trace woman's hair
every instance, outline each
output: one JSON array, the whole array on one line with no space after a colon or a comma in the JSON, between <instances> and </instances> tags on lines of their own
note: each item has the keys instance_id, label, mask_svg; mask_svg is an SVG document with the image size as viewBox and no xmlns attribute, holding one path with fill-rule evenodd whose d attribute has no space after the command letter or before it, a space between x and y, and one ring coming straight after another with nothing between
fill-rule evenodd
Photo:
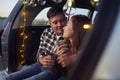
<instances>
[{"instance_id":1,"label":"woman's hair","mask_svg":"<svg viewBox=\"0 0 120 80\"><path fill-rule=\"evenodd\" d=\"M51 7L47 13L47 16L49 20L50 18L55 16L59 14L63 14L65 17L63 9L60 7Z\"/></svg>"},{"instance_id":2,"label":"woman's hair","mask_svg":"<svg viewBox=\"0 0 120 80\"><path fill-rule=\"evenodd\" d=\"M77 51L78 52L80 48L81 43L83 39L86 32L86 29L83 28L84 24L91 24L91 22L89 18L87 16L83 15L75 15L71 17L72 21L73 31L74 31L73 42L73 51L76 52Z\"/></svg>"}]
</instances>

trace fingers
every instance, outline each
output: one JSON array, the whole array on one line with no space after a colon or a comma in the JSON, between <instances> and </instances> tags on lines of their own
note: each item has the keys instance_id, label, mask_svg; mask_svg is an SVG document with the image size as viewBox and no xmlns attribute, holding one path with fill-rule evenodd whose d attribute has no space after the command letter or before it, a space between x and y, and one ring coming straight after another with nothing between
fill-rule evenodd
<instances>
[{"instance_id":1,"label":"fingers","mask_svg":"<svg viewBox=\"0 0 120 80\"><path fill-rule=\"evenodd\" d=\"M44 67L48 68L52 68L54 65L55 61L52 57L46 56L42 58L41 61L40 61L43 66Z\"/></svg>"},{"instance_id":2,"label":"fingers","mask_svg":"<svg viewBox=\"0 0 120 80\"><path fill-rule=\"evenodd\" d=\"M66 60L68 60L66 56L67 56L67 54L64 54L60 55L57 59L58 63L62 65L62 67L64 67L68 66L68 61Z\"/></svg>"},{"instance_id":3,"label":"fingers","mask_svg":"<svg viewBox=\"0 0 120 80\"><path fill-rule=\"evenodd\" d=\"M57 55L60 55L66 53L70 51L69 48L65 47L63 48L59 47L57 50Z\"/></svg>"}]
</instances>

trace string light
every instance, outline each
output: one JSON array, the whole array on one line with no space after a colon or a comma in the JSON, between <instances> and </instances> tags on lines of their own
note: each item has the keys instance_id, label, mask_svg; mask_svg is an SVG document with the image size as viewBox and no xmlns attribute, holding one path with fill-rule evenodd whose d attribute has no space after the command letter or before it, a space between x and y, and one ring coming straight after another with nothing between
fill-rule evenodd
<instances>
[{"instance_id":1,"label":"string light","mask_svg":"<svg viewBox=\"0 0 120 80\"><path fill-rule=\"evenodd\" d=\"M99 4L99 0L92 0L90 1L93 6L97 6Z\"/></svg>"},{"instance_id":2,"label":"string light","mask_svg":"<svg viewBox=\"0 0 120 80\"><path fill-rule=\"evenodd\" d=\"M67 0L68 6L71 7L72 7L74 0Z\"/></svg>"},{"instance_id":3,"label":"string light","mask_svg":"<svg viewBox=\"0 0 120 80\"><path fill-rule=\"evenodd\" d=\"M27 0L24 0L22 1L23 5L27 5L28 4Z\"/></svg>"},{"instance_id":4,"label":"string light","mask_svg":"<svg viewBox=\"0 0 120 80\"><path fill-rule=\"evenodd\" d=\"M25 33L25 28L27 19L26 18L27 13L26 12L26 7L28 3L27 0L23 0L23 2L22 2L24 6L23 7L23 11L21 15L23 18L23 24L19 27L22 28L23 28L23 30L20 34L20 37L23 39L22 42L19 52L20 54L19 59L19 63L18 66L19 64L18 69L21 65L22 67L25 63L25 55L24 57L25 53L24 54L25 50L25 39L29 38L28 37Z\"/></svg>"},{"instance_id":5,"label":"string light","mask_svg":"<svg viewBox=\"0 0 120 80\"><path fill-rule=\"evenodd\" d=\"M89 24L85 24L84 23L83 28L88 30L91 29L91 25Z\"/></svg>"},{"instance_id":6,"label":"string light","mask_svg":"<svg viewBox=\"0 0 120 80\"><path fill-rule=\"evenodd\" d=\"M21 36L25 35L23 34L25 33L20 33Z\"/></svg>"}]
</instances>

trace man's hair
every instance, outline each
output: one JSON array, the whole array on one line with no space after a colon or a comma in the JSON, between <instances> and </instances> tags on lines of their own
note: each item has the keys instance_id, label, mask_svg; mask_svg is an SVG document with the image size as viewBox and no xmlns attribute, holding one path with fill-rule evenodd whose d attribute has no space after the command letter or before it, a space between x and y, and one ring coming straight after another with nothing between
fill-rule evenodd
<instances>
[{"instance_id":1,"label":"man's hair","mask_svg":"<svg viewBox=\"0 0 120 80\"><path fill-rule=\"evenodd\" d=\"M51 7L47 13L47 16L49 20L50 18L55 16L61 13L64 15L63 9L60 7Z\"/></svg>"}]
</instances>

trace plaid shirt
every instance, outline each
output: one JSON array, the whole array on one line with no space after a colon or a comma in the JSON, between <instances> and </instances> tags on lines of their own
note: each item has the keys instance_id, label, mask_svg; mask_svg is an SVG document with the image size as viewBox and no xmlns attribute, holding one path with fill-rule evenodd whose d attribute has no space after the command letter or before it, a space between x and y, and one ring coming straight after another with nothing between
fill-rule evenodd
<instances>
[{"instance_id":1,"label":"plaid shirt","mask_svg":"<svg viewBox=\"0 0 120 80\"><path fill-rule=\"evenodd\" d=\"M37 57L39 57L41 55L41 51L45 50L43 51L49 51L47 52L53 53L57 43L58 42L57 37L55 33L52 29L53 28L48 28L44 30L40 38L40 43L39 48L37 53Z\"/></svg>"}]
</instances>

